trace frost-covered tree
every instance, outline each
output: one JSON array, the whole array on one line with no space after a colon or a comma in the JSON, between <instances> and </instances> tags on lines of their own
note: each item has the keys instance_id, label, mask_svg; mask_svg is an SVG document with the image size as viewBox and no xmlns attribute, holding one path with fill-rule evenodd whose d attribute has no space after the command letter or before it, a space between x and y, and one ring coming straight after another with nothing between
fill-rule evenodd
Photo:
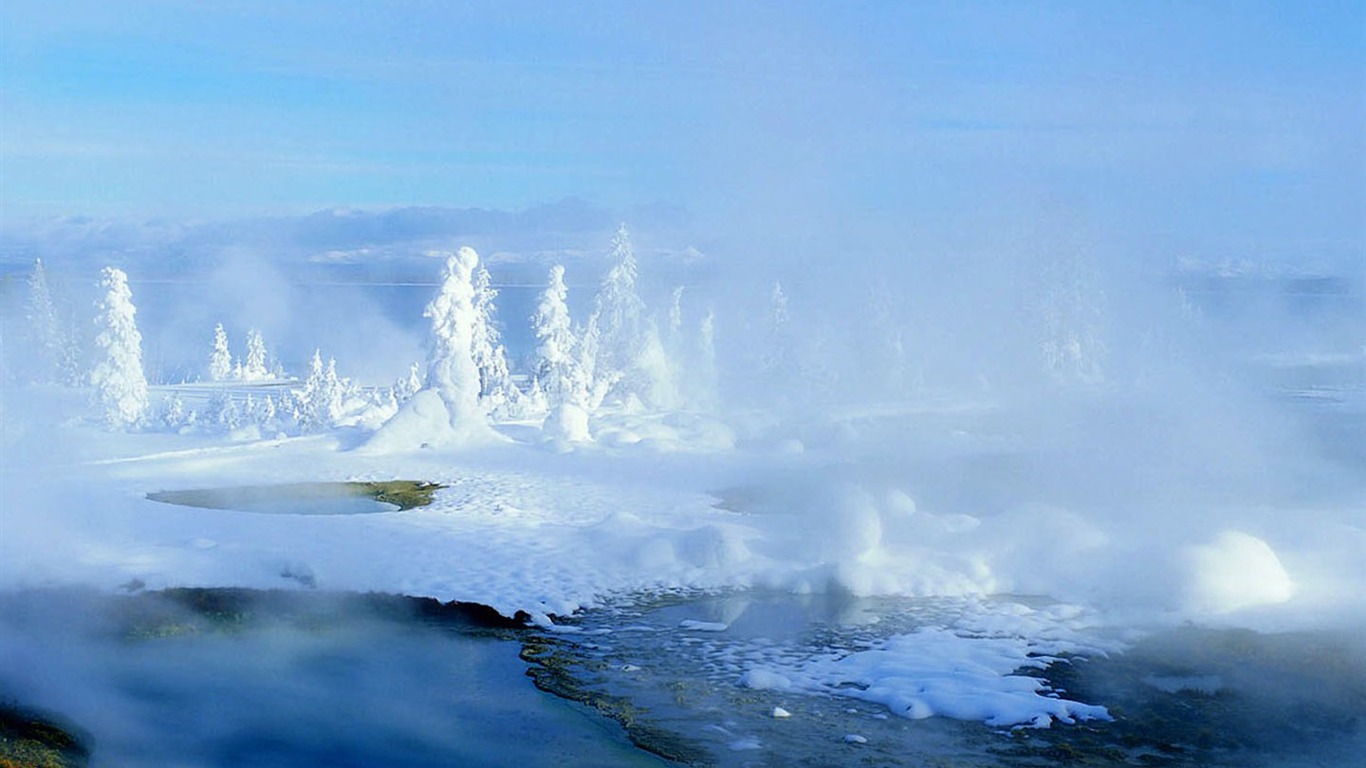
<instances>
[{"instance_id":1,"label":"frost-covered tree","mask_svg":"<svg viewBox=\"0 0 1366 768\"><path fill-rule=\"evenodd\" d=\"M172 392L163 399L160 406L157 419L164 428L173 431L178 430L187 425L187 410L184 402L178 393Z\"/></svg>"},{"instance_id":2,"label":"frost-covered tree","mask_svg":"<svg viewBox=\"0 0 1366 768\"><path fill-rule=\"evenodd\" d=\"M541 295L531 320L537 343L533 367L534 387L544 394L548 406L553 408L566 402L582 408L587 406L588 388L576 349L578 342L575 336L567 304L568 289L564 281L564 269L560 264L551 267L548 283Z\"/></svg>"},{"instance_id":3,"label":"frost-covered tree","mask_svg":"<svg viewBox=\"0 0 1366 768\"><path fill-rule=\"evenodd\" d=\"M480 402L480 378L473 351L477 314L475 303L474 274L478 266L478 254L471 248L463 247L446 259L440 289L423 312L430 325L425 386L400 407L367 441L364 450L381 453L412 450L434 446L466 444L490 439L493 435L486 412Z\"/></svg>"},{"instance_id":4,"label":"frost-covered tree","mask_svg":"<svg viewBox=\"0 0 1366 768\"><path fill-rule=\"evenodd\" d=\"M490 274L484 266L480 264L474 273L473 288L473 302L475 317L471 353L480 379L480 400L487 412L513 415L520 411L522 404L522 394L512 380L505 350L495 318L495 302L498 292L492 285Z\"/></svg>"},{"instance_id":5,"label":"frost-covered tree","mask_svg":"<svg viewBox=\"0 0 1366 768\"><path fill-rule=\"evenodd\" d=\"M407 375L397 380L391 388L396 402L402 404L408 400L422 388L421 366L417 363L412 363L409 369Z\"/></svg>"},{"instance_id":6,"label":"frost-covered tree","mask_svg":"<svg viewBox=\"0 0 1366 768\"><path fill-rule=\"evenodd\" d=\"M241 407L226 389L219 389L211 395L204 409L201 419L201 423L206 429L227 432L237 429L242 426L243 416Z\"/></svg>"},{"instance_id":7,"label":"frost-covered tree","mask_svg":"<svg viewBox=\"0 0 1366 768\"><path fill-rule=\"evenodd\" d=\"M473 274L478 264L478 256L474 249L463 246L457 253L449 256L446 262L441 286L437 295L427 306L424 314L430 321L430 342L427 365L427 386L434 390L445 405L451 427L461 431L473 424L486 424L485 414L479 403L480 386L479 373L472 354L477 315L474 302Z\"/></svg>"},{"instance_id":8,"label":"frost-covered tree","mask_svg":"<svg viewBox=\"0 0 1366 768\"><path fill-rule=\"evenodd\" d=\"M1104 293L1090 264L1079 252L1052 259L1045 263L1035 304L1040 327L1039 346L1046 372L1057 382L1063 384L1096 384L1104 381L1103 364L1107 351L1102 335Z\"/></svg>"},{"instance_id":9,"label":"frost-covered tree","mask_svg":"<svg viewBox=\"0 0 1366 768\"><path fill-rule=\"evenodd\" d=\"M268 364L267 352L262 335L257 330L249 330L246 341L247 354L242 367L241 378L246 381L259 381L271 378L271 374Z\"/></svg>"},{"instance_id":10,"label":"frost-covered tree","mask_svg":"<svg viewBox=\"0 0 1366 768\"><path fill-rule=\"evenodd\" d=\"M141 337L135 322L136 311L125 272L113 267L107 267L102 270L99 286L105 293L96 303L96 333L95 344L100 356L91 372L91 382L98 402L102 408L105 423L112 428L128 428L141 423L148 407L148 389L142 366Z\"/></svg>"},{"instance_id":11,"label":"frost-covered tree","mask_svg":"<svg viewBox=\"0 0 1366 768\"><path fill-rule=\"evenodd\" d=\"M653 407L671 407L676 395L669 366L655 323L646 316L644 304L637 292L638 265L628 231L623 223L614 237L612 247L613 265L603 279L584 333L580 349L580 364L589 382L591 406L596 407L606 396L614 396L623 403L637 399Z\"/></svg>"},{"instance_id":12,"label":"frost-covered tree","mask_svg":"<svg viewBox=\"0 0 1366 768\"><path fill-rule=\"evenodd\" d=\"M233 375L233 362L229 347L227 334L222 324L218 323L215 327L212 352L209 361L209 377L211 381L226 381Z\"/></svg>"},{"instance_id":13,"label":"frost-covered tree","mask_svg":"<svg viewBox=\"0 0 1366 768\"><path fill-rule=\"evenodd\" d=\"M45 269L40 259L36 259L28 280L28 296L25 313L27 335L33 355L32 366L34 379L44 383L59 383L71 386L80 382L79 359L75 335L62 322L53 300Z\"/></svg>"},{"instance_id":14,"label":"frost-covered tree","mask_svg":"<svg viewBox=\"0 0 1366 768\"><path fill-rule=\"evenodd\" d=\"M331 366L332 377L328 376L329 366L324 364L320 350L315 350L310 362L310 370L302 388L294 394L293 403L294 416L303 432L319 431L333 425L331 404L340 397L335 391L335 365Z\"/></svg>"}]
</instances>

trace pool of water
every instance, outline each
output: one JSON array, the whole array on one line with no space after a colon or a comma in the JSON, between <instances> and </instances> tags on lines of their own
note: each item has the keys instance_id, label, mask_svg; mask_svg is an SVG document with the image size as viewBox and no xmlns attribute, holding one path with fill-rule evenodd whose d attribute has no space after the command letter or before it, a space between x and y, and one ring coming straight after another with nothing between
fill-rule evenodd
<instances>
[{"instance_id":1,"label":"pool of water","mask_svg":"<svg viewBox=\"0 0 1366 768\"><path fill-rule=\"evenodd\" d=\"M159 491L146 494L149 500L181 506L211 509L227 509L266 514L347 515L392 512L427 505L442 486L428 483L401 480L377 482L316 482Z\"/></svg>"},{"instance_id":2,"label":"pool of water","mask_svg":"<svg viewBox=\"0 0 1366 768\"><path fill-rule=\"evenodd\" d=\"M1087 765L1217 766L1251 768L1352 764L1366 747L1366 652L1357 633L1273 633L1193 628L1093 633L1049 601L1016 597L978 600L879 598L751 592L642 596L566 618L554 632L509 622L486 608L391 596L216 589L113 596L74 589L0 593L0 702L38 708L88 734L93 766L606 766L665 765L661 754L691 765L752 767L849 765L985 767ZM970 689L973 642L989 644L1023 630L1039 641L1013 676L1045 680L1043 695L1107 707L1110 717L1024 728L988 724L969 718L903 716L853 682L773 688L745 683L751 670L801 671L813 659L850 656L884 647L888 639L948 629L961 633L941 672ZM1058 658L1055 647L1082 649Z\"/></svg>"},{"instance_id":3,"label":"pool of water","mask_svg":"<svg viewBox=\"0 0 1366 768\"><path fill-rule=\"evenodd\" d=\"M537 655L550 660L542 684L572 698L607 699L609 711L628 710L627 727L668 746L678 739L705 763L723 766L813 766L846 765L983 767L1085 765L1236 766L1241 768L1352 764L1366 748L1366 650L1358 634L1337 632L1272 634L1188 627L1150 631L1078 630L1064 607L1053 613L1047 600L1019 598L984 600L877 598L745 592L628 603L584 614L571 632L543 636ZM1109 718L1052 723L1046 728L995 726L968 719L903 717L851 682L805 689L745 685L747 669L801 670L812 658L853 655L897 638L953 627L964 636L933 670L941 645L926 646L926 659L906 658L928 684L940 673L955 679L964 695L973 698L973 645L1013 634L1013 618L1036 608L1040 618L1027 621L1024 631L1043 641L1029 655L1050 656L1049 647L1075 647L1061 660L1012 672L1047 682L1041 695L1107 707Z\"/></svg>"},{"instance_id":4,"label":"pool of water","mask_svg":"<svg viewBox=\"0 0 1366 768\"><path fill-rule=\"evenodd\" d=\"M459 621L433 620L390 600L296 592L288 601L218 600L189 592L170 600L153 597L113 597L73 591L40 591L0 595L0 698L50 712L88 732L93 743L91 765L129 768L178 766L334 766L659 766L661 761L630 746L617 725L583 708L538 691L526 677L518 642L507 634Z\"/></svg>"}]
</instances>

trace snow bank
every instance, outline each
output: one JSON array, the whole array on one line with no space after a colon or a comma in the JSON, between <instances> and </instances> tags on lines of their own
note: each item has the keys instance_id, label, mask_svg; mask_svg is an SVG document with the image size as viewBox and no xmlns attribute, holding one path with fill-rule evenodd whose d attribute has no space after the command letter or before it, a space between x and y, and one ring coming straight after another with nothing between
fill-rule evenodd
<instances>
[{"instance_id":1,"label":"snow bank","mask_svg":"<svg viewBox=\"0 0 1366 768\"><path fill-rule=\"evenodd\" d=\"M426 448L447 448L494 442L498 438L486 425L477 423L458 423L454 424L445 402L435 390L427 389L418 392L400 407L394 415L374 432L361 448L361 452L374 455L404 453Z\"/></svg>"}]
</instances>

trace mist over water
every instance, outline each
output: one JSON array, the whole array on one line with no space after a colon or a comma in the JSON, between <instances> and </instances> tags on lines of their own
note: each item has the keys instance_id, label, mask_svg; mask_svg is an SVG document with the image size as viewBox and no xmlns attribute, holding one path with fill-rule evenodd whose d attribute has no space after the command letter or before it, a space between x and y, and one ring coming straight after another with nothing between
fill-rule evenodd
<instances>
[{"instance_id":1,"label":"mist over water","mask_svg":"<svg viewBox=\"0 0 1366 768\"><path fill-rule=\"evenodd\" d=\"M227 613L211 614L172 596L115 597L77 590L7 593L0 601L5 670L0 696L57 713L92 739L92 766L278 766L327 765L336 766L659 765L563 702L543 696L524 684L524 665L518 658L518 644L475 627L423 622L404 601L329 595L226 595ZM204 595L205 605L226 598Z\"/></svg>"},{"instance_id":2,"label":"mist over water","mask_svg":"<svg viewBox=\"0 0 1366 768\"><path fill-rule=\"evenodd\" d=\"M1361 6L1252 2L1232 6L931 3L770 7L729 3L482 6L406 3L391 11L282 5L6 4L0 12L5 131L0 140L0 580L0 694L56 710L100 736L97 764L155 765L205 744L205 764L437 763L462 750L491 763L502 747L451 730L471 716L538 762L519 712L565 725L546 699L532 696L504 647L338 608L325 629L275 625L235 635L110 640L106 598L22 591L70 583L155 590L187 584L395 591L488 603L551 624L616 597L673 589L763 591L841 601L1019 600L1137 637L1192 623L1196 635L1132 649L1089 679L1096 697L1211 696L1220 674L1269 722L1288 714L1275 684L1312 685L1321 670L1255 660L1265 679L1236 670L1240 647L1198 633L1247 628L1291 657L1325 637L1359 639L1366 625L1366 121ZM369 442L400 407L397 386L436 346L427 316L447 255L472 246L499 291L495 316L517 386L530 389L533 309L552 266L563 266L576 333L585 330L622 221L634 241L652 372L669 378L659 408L623 400L553 432L544 412L497 417L478 447L452 447L426 437ZM300 515L149 509L148 491L412 476L450 487L428 512ZM86 385L95 354L95 282L106 265L128 273L155 417L127 432L104 430ZM314 352L336 364L336 414L262 415L306 384ZM209 363L217 323L239 362L252 332L268 347L270 377L210 382ZM47 271L55 333L39 339L27 282L39 258ZM1136 689L1128 663L1161 665L1165 654L1194 661ZM1333 728L1360 737L1358 689L1329 689L1346 702ZM63 338L75 376L58 385L50 357ZM335 727L349 718L372 720L362 736ZM1313 657L1356 674L1360 658ZM1038 641L1033 625L995 640Z\"/></svg>"}]
</instances>

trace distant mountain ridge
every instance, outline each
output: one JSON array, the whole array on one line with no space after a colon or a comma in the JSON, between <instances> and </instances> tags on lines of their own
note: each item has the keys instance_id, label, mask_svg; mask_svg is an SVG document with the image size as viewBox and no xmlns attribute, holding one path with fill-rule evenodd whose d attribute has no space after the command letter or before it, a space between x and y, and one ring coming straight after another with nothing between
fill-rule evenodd
<instances>
[{"instance_id":1,"label":"distant mountain ridge","mask_svg":"<svg viewBox=\"0 0 1366 768\"><path fill-rule=\"evenodd\" d=\"M687 267L706 260L703 255L688 244L686 211L660 204L617 212L574 197L517 211L493 209L416 206L376 210L333 207L298 216L268 216L206 221L112 219L78 216L5 223L0 231L0 270L26 269L39 257L58 271L85 271L110 263L144 277L192 275L241 254L312 275L323 272L337 279L373 280L378 272L393 280L430 278L430 254L469 245L481 252L491 269L509 273L506 279L543 279L542 267L554 263L587 265L594 272L607 253L612 231L623 220L640 236L642 260Z\"/></svg>"}]
</instances>

